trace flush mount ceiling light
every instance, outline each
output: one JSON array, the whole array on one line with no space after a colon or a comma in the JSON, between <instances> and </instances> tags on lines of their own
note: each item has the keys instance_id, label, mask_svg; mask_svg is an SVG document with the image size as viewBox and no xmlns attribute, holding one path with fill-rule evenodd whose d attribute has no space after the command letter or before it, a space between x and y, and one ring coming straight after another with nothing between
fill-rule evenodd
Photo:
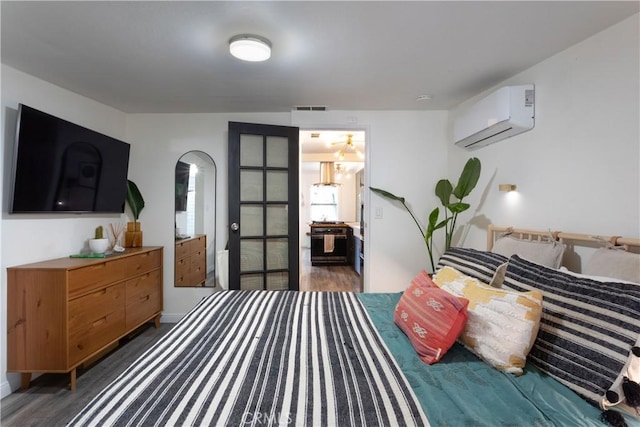
<instances>
[{"instance_id":1,"label":"flush mount ceiling light","mask_svg":"<svg viewBox=\"0 0 640 427\"><path fill-rule=\"evenodd\" d=\"M264 61L270 58L271 54L271 42L265 38L255 35L244 34L232 37L229 41L229 50L232 55L237 58L245 61L256 62Z\"/></svg>"}]
</instances>

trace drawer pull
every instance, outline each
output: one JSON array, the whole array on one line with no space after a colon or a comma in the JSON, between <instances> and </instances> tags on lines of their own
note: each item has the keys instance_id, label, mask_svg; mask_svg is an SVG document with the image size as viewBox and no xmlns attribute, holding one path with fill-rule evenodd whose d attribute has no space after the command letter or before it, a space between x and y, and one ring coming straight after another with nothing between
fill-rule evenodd
<instances>
[{"instance_id":1,"label":"drawer pull","mask_svg":"<svg viewBox=\"0 0 640 427\"><path fill-rule=\"evenodd\" d=\"M142 300L140 301L146 301L150 300L150 295L148 294L140 299Z\"/></svg>"},{"instance_id":2,"label":"drawer pull","mask_svg":"<svg viewBox=\"0 0 640 427\"><path fill-rule=\"evenodd\" d=\"M92 327L96 327L103 323L107 321L107 317L105 316L93 322Z\"/></svg>"}]
</instances>

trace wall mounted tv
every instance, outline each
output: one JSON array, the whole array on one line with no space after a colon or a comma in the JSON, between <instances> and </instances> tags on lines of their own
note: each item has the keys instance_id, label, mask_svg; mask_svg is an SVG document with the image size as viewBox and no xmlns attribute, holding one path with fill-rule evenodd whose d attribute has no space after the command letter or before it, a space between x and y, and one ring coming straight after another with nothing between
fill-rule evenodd
<instances>
[{"instance_id":1,"label":"wall mounted tv","mask_svg":"<svg viewBox=\"0 0 640 427\"><path fill-rule=\"evenodd\" d=\"M175 211L180 212L187 211L187 203L190 169L191 165L182 161L178 161L176 165L175 178Z\"/></svg>"},{"instance_id":2,"label":"wall mounted tv","mask_svg":"<svg viewBox=\"0 0 640 427\"><path fill-rule=\"evenodd\" d=\"M123 213L126 194L130 145L126 143L27 106L20 104L18 114L13 169L13 190L10 213L67 213L74 212Z\"/></svg>"}]
</instances>

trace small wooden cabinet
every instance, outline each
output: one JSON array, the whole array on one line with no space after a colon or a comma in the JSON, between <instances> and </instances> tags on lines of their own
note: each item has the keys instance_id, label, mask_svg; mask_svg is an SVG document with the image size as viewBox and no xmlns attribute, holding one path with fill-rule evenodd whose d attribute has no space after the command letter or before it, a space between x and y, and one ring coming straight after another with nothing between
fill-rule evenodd
<instances>
[{"instance_id":1,"label":"small wooden cabinet","mask_svg":"<svg viewBox=\"0 0 640 427\"><path fill-rule=\"evenodd\" d=\"M175 286L181 287L196 286L205 286L207 272L206 257L206 235L195 235L193 237L176 241L175 248Z\"/></svg>"},{"instance_id":2,"label":"small wooden cabinet","mask_svg":"<svg viewBox=\"0 0 640 427\"><path fill-rule=\"evenodd\" d=\"M158 327L163 304L162 297L162 267L163 247L130 248L124 253L101 258L64 258L7 268L7 371L22 373L22 387L27 389L33 372L71 373L71 390L75 389L76 368L99 353L136 328L152 319Z\"/></svg>"}]
</instances>

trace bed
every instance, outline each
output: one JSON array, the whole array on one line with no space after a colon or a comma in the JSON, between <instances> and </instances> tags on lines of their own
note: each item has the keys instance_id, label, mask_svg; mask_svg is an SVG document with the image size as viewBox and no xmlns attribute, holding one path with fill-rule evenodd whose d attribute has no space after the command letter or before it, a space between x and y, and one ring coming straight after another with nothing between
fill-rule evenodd
<instances>
[{"instance_id":1,"label":"bed","mask_svg":"<svg viewBox=\"0 0 640 427\"><path fill-rule=\"evenodd\" d=\"M463 341L457 340L436 363L426 364L420 359L412 343L394 321L394 314L405 293L372 294L278 291L222 291L205 298L167 334L72 419L70 426L139 425L274 425L346 426L350 425L409 426L602 426L601 411L593 402L601 397L599 389L611 387L610 382L583 393L543 363L525 363L519 376L499 370L472 352ZM486 284L494 280L502 258L495 253L478 251L472 256L454 252L443 255L439 264L440 269L456 267ZM560 242L565 248L568 243L611 241L640 247L640 241L632 239L600 239L585 235L527 231L490 227L489 250L504 233L518 236L519 241ZM502 272L506 287L526 286L525 275L508 270ZM629 283L630 308L640 310L640 292ZM640 335L640 326L636 316L625 339L630 343ZM620 371L625 365L621 355L615 369ZM635 425L636 421L625 414L628 425ZM587 278L574 279L584 284Z\"/></svg>"}]
</instances>

